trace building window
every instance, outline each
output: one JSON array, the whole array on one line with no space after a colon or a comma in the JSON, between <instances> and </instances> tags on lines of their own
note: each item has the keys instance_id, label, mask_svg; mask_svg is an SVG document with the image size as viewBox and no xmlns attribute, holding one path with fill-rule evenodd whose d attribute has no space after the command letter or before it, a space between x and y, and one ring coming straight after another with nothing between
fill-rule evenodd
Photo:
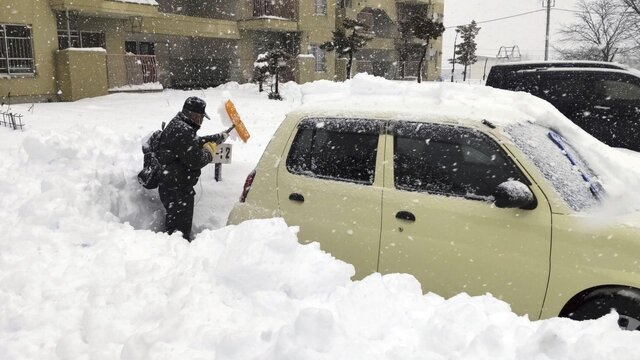
<instances>
[{"instance_id":1,"label":"building window","mask_svg":"<svg viewBox=\"0 0 640 360\"><path fill-rule=\"evenodd\" d=\"M0 24L0 73L9 74L34 74L34 62L31 31L31 26L25 25L16 25Z\"/></svg>"},{"instance_id":2,"label":"building window","mask_svg":"<svg viewBox=\"0 0 640 360\"><path fill-rule=\"evenodd\" d=\"M84 48L106 48L105 34L101 32L80 31L80 46Z\"/></svg>"},{"instance_id":3,"label":"building window","mask_svg":"<svg viewBox=\"0 0 640 360\"><path fill-rule=\"evenodd\" d=\"M339 3L340 8L351 8L352 6L352 0L340 0Z\"/></svg>"},{"instance_id":4,"label":"building window","mask_svg":"<svg viewBox=\"0 0 640 360\"><path fill-rule=\"evenodd\" d=\"M357 14L357 21L361 23L365 26L366 26L369 32L371 32L374 26L374 16L372 13L363 11Z\"/></svg>"},{"instance_id":5,"label":"building window","mask_svg":"<svg viewBox=\"0 0 640 360\"><path fill-rule=\"evenodd\" d=\"M59 49L62 50L69 48L106 48L105 33L100 32L69 30L62 30L58 29L58 37Z\"/></svg>"},{"instance_id":6,"label":"building window","mask_svg":"<svg viewBox=\"0 0 640 360\"><path fill-rule=\"evenodd\" d=\"M78 30L58 30L58 39L59 49L61 50L69 48L77 48L81 47L80 44L80 38Z\"/></svg>"},{"instance_id":7,"label":"building window","mask_svg":"<svg viewBox=\"0 0 640 360\"><path fill-rule=\"evenodd\" d=\"M315 0L315 14L318 15L326 15L327 13L327 0Z\"/></svg>"},{"instance_id":8,"label":"building window","mask_svg":"<svg viewBox=\"0 0 640 360\"><path fill-rule=\"evenodd\" d=\"M125 41L125 51L127 54L142 55L155 55L155 45L153 42L137 41Z\"/></svg>"},{"instance_id":9,"label":"building window","mask_svg":"<svg viewBox=\"0 0 640 360\"><path fill-rule=\"evenodd\" d=\"M315 71L318 72L325 72L326 70L326 62L325 53L320 47L320 45L316 44L312 44L310 47L310 51L313 56L314 56L315 60Z\"/></svg>"},{"instance_id":10,"label":"building window","mask_svg":"<svg viewBox=\"0 0 640 360\"><path fill-rule=\"evenodd\" d=\"M57 13L57 25L59 50L70 48L106 48L105 34L103 32L95 31L78 31L78 17L74 14L69 14L68 19L64 13Z\"/></svg>"}]
</instances>

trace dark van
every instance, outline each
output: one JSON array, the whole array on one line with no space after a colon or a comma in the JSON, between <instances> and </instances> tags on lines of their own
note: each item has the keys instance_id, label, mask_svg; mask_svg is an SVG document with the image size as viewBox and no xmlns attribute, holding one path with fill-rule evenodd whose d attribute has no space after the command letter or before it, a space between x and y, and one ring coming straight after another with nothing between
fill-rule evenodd
<instances>
[{"instance_id":1,"label":"dark van","mask_svg":"<svg viewBox=\"0 0 640 360\"><path fill-rule=\"evenodd\" d=\"M636 151L640 151L640 77L621 65L611 63L579 61L581 62L538 62L508 63L496 65L492 68L487 79L486 86L515 91L524 91L548 101L567 117L583 129L610 146L627 148Z\"/></svg>"}]
</instances>

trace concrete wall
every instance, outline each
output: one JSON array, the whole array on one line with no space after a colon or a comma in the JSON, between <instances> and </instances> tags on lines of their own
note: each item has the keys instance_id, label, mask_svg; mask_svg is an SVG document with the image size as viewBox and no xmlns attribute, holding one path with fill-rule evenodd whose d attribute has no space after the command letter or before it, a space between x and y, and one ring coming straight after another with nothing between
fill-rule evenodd
<instances>
[{"instance_id":1,"label":"concrete wall","mask_svg":"<svg viewBox=\"0 0 640 360\"><path fill-rule=\"evenodd\" d=\"M57 100L57 91L55 81L52 76L55 72L54 53L58 47L55 16L50 9L47 1L31 0L21 0L17 1L2 1L0 15L0 23L7 24L32 25L32 46L35 63L35 75L11 76L7 78L0 74L0 102L6 102L9 91L13 100L22 102L33 101L52 101Z\"/></svg>"},{"instance_id":2,"label":"concrete wall","mask_svg":"<svg viewBox=\"0 0 640 360\"><path fill-rule=\"evenodd\" d=\"M300 54L310 54L311 45L320 45L332 39L332 32L335 28L336 22L336 7L333 1L327 0L327 10L326 15L315 15L315 1L300 1L299 8L299 28L301 32L300 45ZM315 59L303 57L299 58L302 62L301 66L305 69L305 73L300 76L301 83L319 80L331 80L335 79L335 52L327 52L325 55L326 70L321 72L315 72ZM306 68L312 65L311 70Z\"/></svg>"},{"instance_id":3,"label":"concrete wall","mask_svg":"<svg viewBox=\"0 0 640 360\"><path fill-rule=\"evenodd\" d=\"M57 50L56 57L56 76L61 100L66 101L75 101L84 98L108 95L108 86L106 62L106 51L90 51L75 49Z\"/></svg>"}]
</instances>

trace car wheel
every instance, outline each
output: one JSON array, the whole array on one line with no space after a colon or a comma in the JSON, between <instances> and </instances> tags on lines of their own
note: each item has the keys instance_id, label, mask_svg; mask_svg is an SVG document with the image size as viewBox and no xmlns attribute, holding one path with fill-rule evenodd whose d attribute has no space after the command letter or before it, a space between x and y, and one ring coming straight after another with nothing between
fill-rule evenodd
<instances>
[{"instance_id":1,"label":"car wheel","mask_svg":"<svg viewBox=\"0 0 640 360\"><path fill-rule=\"evenodd\" d=\"M575 310L566 316L575 320L585 320L596 319L608 314L614 309L619 315L618 324L622 330L640 330L640 299L637 294L633 293L626 294L622 291L605 294L595 297L587 297L583 303L578 306Z\"/></svg>"}]
</instances>

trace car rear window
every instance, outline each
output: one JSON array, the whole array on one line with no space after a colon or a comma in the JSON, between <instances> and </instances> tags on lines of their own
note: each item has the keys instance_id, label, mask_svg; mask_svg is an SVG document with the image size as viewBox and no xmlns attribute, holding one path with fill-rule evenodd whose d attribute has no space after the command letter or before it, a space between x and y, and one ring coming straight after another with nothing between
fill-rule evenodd
<instances>
[{"instance_id":1,"label":"car rear window","mask_svg":"<svg viewBox=\"0 0 640 360\"><path fill-rule=\"evenodd\" d=\"M376 156L381 126L378 121L357 119L305 119L299 124L297 132L286 160L286 165L289 172L300 175L370 185L374 182Z\"/></svg>"}]
</instances>

